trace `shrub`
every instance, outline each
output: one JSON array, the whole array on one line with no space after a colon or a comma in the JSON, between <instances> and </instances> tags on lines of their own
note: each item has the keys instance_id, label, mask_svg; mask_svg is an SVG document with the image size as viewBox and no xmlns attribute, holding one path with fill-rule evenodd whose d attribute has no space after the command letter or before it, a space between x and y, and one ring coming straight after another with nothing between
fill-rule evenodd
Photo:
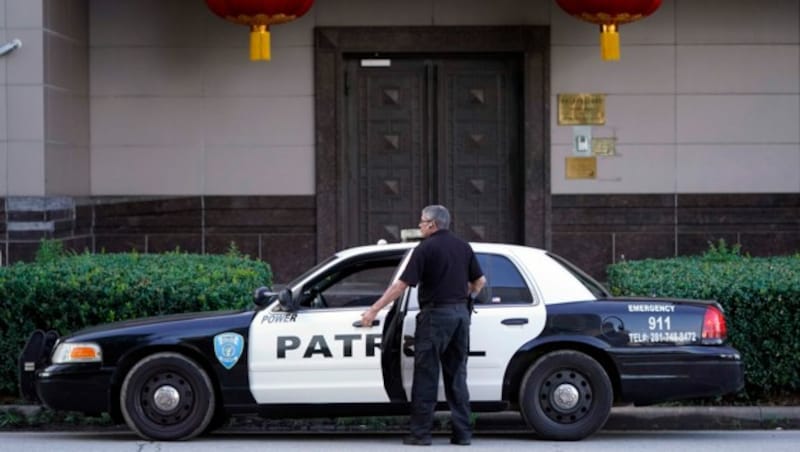
<instances>
[{"instance_id":1,"label":"shrub","mask_svg":"<svg viewBox=\"0 0 800 452\"><path fill-rule=\"evenodd\" d=\"M737 247L727 247L723 241L703 255L659 260L627 261L609 266L609 287L614 295L712 299L718 300L725 310L730 341L743 355L747 385L745 397L752 399L765 399L776 395L800 392L800 336L794 330L800 323L800 255L777 257L755 258L741 255Z\"/></svg>"},{"instance_id":2,"label":"shrub","mask_svg":"<svg viewBox=\"0 0 800 452\"><path fill-rule=\"evenodd\" d=\"M225 255L196 255L176 252L164 254L67 254L53 247L44 246L33 263L20 263L0 269L0 393L17 393L17 359L30 333L36 329L55 330L61 335L92 325L134 318L175 313L246 308L252 301L253 288L271 284L271 274L268 264L232 253Z\"/></svg>"}]
</instances>

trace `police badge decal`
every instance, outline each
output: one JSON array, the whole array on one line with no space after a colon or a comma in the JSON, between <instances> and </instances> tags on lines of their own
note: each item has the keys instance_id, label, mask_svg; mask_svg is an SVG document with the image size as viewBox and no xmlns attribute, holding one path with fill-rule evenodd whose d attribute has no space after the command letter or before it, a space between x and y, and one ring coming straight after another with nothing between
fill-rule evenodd
<instances>
[{"instance_id":1,"label":"police badge decal","mask_svg":"<svg viewBox=\"0 0 800 452\"><path fill-rule=\"evenodd\" d=\"M243 352L244 344L244 340L243 336L237 333L226 332L216 335L213 340L215 355L219 362L229 371L238 361Z\"/></svg>"}]
</instances>

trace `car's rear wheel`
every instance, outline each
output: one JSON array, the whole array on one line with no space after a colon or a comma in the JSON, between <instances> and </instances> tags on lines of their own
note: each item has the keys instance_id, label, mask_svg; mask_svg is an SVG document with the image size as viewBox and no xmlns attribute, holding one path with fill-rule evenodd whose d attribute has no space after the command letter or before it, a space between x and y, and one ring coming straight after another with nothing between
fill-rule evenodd
<instances>
[{"instance_id":1,"label":"car's rear wheel","mask_svg":"<svg viewBox=\"0 0 800 452\"><path fill-rule=\"evenodd\" d=\"M203 432L211 421L215 411L215 397L211 381L207 374L196 362L181 354L169 352L164 352L151 355L138 362L126 375L120 393L120 403L123 416L129 427L145 439L156 440L183 440L191 438Z\"/></svg>"},{"instance_id":2,"label":"car's rear wheel","mask_svg":"<svg viewBox=\"0 0 800 452\"><path fill-rule=\"evenodd\" d=\"M591 357L578 351L557 351L542 356L529 368L523 380L520 395L520 403L521 411L526 422L541 438L552 440L580 440L594 433L602 427L608 418L613 401L613 391L609 377L603 367Z\"/></svg>"}]
</instances>

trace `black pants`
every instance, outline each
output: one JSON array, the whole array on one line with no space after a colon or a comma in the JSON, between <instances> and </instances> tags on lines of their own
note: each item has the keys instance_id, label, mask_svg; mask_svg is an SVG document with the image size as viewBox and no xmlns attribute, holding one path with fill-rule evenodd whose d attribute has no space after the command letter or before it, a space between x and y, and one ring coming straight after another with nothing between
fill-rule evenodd
<instances>
[{"instance_id":1,"label":"black pants","mask_svg":"<svg viewBox=\"0 0 800 452\"><path fill-rule=\"evenodd\" d=\"M413 381L410 426L410 433L417 438L430 438L432 429L438 389L440 364L446 396L450 409L453 429L452 436L458 439L471 439L469 395L467 384L467 362L469 347L469 336L470 314L466 304L460 305L446 306L424 309L417 315L414 345L414 377Z\"/></svg>"}]
</instances>

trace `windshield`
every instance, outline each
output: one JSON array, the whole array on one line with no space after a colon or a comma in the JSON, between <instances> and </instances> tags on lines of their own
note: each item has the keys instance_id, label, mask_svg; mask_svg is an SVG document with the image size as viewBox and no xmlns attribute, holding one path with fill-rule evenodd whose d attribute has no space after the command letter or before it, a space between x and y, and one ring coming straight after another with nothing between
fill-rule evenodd
<instances>
[{"instance_id":1,"label":"windshield","mask_svg":"<svg viewBox=\"0 0 800 452\"><path fill-rule=\"evenodd\" d=\"M298 285L304 280L308 278L311 274L315 272L319 269L327 265L338 257L335 254L330 256L316 265L307 270L303 273L295 278L293 280L286 284L286 287L290 288Z\"/></svg>"}]
</instances>

